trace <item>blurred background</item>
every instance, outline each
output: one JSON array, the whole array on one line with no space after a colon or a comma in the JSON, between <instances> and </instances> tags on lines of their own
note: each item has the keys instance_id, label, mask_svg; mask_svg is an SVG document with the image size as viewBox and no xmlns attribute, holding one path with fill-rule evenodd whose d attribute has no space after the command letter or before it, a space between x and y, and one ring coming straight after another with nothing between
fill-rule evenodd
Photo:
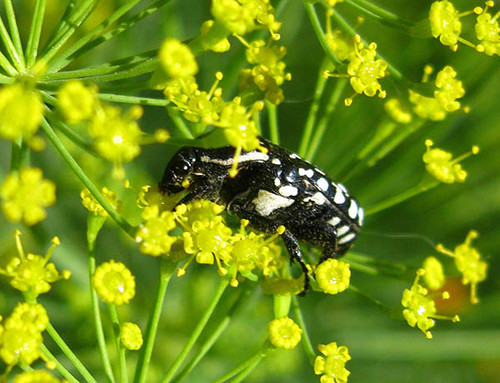
<instances>
[{"instance_id":1,"label":"blurred background","mask_svg":"<svg viewBox=\"0 0 500 383\"><path fill-rule=\"evenodd\" d=\"M438 71L448 64L455 69L466 91L461 103L470 107L470 113L452 113L443 121L427 123L375 166L349 179L346 185L363 206L370 207L417 184L425 173L421 157L425 150L424 142L428 137L439 147L458 156L477 144L482 151L462 164L469 176L464 184L442 185L401 204L368 217L355 247L356 251L382 260L395 261L417 268L427 256L436 254L429 242L440 243L451 249L463 242L469 230L474 229L481 235L473 243L489 264L488 279L478 286L479 305L469 304L469 289L462 286L458 277L447 284L453 299L437 307L440 313L461 315L459 324L440 320L432 330L433 339L428 341L420 331L389 315L358 294L350 291L333 297L313 292L300 300L313 344L336 342L349 348L352 359L347 365L350 382L452 382L459 383L500 382L500 299L498 278L500 265L497 254L500 247L500 62L498 56L489 57L463 45L454 53L433 38L418 39L367 19L357 30L366 40L377 42L378 52L410 81L420 82L425 64L431 64ZM55 283L52 292L40 298L56 328L92 370L98 369L97 350L89 321L87 266L85 241L86 213L80 202L81 185L48 142L46 151L33 154L32 159L57 186L57 205L48 209L48 218L31 229L21 228L26 251L44 255L53 236L58 235L63 243L54 253L53 260L60 269L70 269L73 274L70 281ZM276 16L282 22L281 41L288 53L284 60L293 79L284 85L285 100L278 108L281 144L296 151L312 97L323 52L313 32L301 0L290 0ZM185 41L197 35L202 22L210 18L210 2L206 0L177 0L123 34L81 58L73 67L97 64L157 48L164 37L173 36ZM169 286L160 330L153 357L158 377L174 359L195 325L219 278L214 268L194 265L183 278L174 278ZM272 298L254 288L224 334L186 382L206 382L224 373L255 353L265 336L267 323L273 316ZM378 123L385 118L383 100L358 96L351 107L337 106L314 163L339 182L360 149L372 136ZM119 309L123 320L132 320L145 327L156 281L158 260L140 254L133 242L108 221L98 240L98 263L111 258L122 260L136 275L138 293L132 304ZM274 351L248 378L247 382L314 382L318 380L299 346L295 351ZM158 182L168 158L179 148L166 144L143 147L140 157L126 167L127 177L137 187ZM364 274L354 270L351 282L362 291L399 311L402 291L411 285L412 279L402 280ZM138 212L134 205L135 194L109 181L110 165L106 166L68 143L84 169L98 186L107 186L121 194L125 208L123 214L138 224ZM201 88L208 89L217 70L228 74L232 67L246 65L242 58L244 48L233 39L231 51L224 54L206 54L199 57L200 71L198 79ZM412 2L377 0L377 4L406 19L416 22L427 19L431 1ZM147 133L166 127L174 136L179 136L163 108L149 106L139 124ZM12 231L17 227L0 217L0 261L2 265L16 252ZM8 314L20 297L2 277L0 283L0 313ZM34 1L17 1L15 7L26 36ZM122 2L103 0L88 25L94 25ZM9 168L10 146L3 140L0 144L0 175L2 180ZM389 76L381 82L389 96L404 97L405 90ZM225 100L237 95L236 78L227 74L222 83ZM47 7L53 20L58 20L66 1L48 0ZM460 12L484 5L478 1L454 0L453 4ZM354 25L359 15L344 3L337 8ZM215 325L236 292L231 290L210 326ZM473 25L464 20L464 34L473 33ZM161 98L161 93L150 91L141 94ZM262 120L265 136L266 118L264 114ZM334 80L326 86L333 89Z\"/></svg>"}]
</instances>

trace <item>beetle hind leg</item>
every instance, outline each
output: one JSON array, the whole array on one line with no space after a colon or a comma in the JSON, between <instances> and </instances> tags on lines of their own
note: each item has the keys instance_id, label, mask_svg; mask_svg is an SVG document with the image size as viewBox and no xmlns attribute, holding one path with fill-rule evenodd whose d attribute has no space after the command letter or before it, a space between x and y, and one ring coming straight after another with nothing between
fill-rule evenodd
<instances>
[{"instance_id":1,"label":"beetle hind leg","mask_svg":"<svg viewBox=\"0 0 500 383\"><path fill-rule=\"evenodd\" d=\"M306 264L303 259L301 250L297 240L289 230L285 230L285 232L281 236L284 242L286 248L290 256L290 262L298 262L303 272L304 276L304 290L298 295L302 296L306 295L309 290L310 284L309 271Z\"/></svg>"}]
</instances>

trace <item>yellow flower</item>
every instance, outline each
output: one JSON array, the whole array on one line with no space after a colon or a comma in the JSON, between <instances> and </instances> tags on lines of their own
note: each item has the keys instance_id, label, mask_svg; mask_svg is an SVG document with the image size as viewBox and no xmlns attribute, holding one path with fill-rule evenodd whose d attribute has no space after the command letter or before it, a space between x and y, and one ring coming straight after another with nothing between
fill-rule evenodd
<instances>
[{"instance_id":1,"label":"yellow flower","mask_svg":"<svg viewBox=\"0 0 500 383\"><path fill-rule=\"evenodd\" d=\"M479 150L478 146L473 146L472 151L452 160L452 154L441 149L435 148L434 150L429 148L434 144L430 139L425 142L427 149L422 158L426 165L426 169L430 174L441 182L446 183L464 182L466 178L467 173L458 162L472 154L477 154Z\"/></svg>"},{"instance_id":2,"label":"yellow flower","mask_svg":"<svg viewBox=\"0 0 500 383\"><path fill-rule=\"evenodd\" d=\"M405 289L403 293L401 302L404 308L403 314L408 324L412 327L417 326L429 340L433 337L429 329L435 326L435 319L449 319L455 322L459 321L458 315L453 318L439 315L436 314L436 308L435 303L432 298L428 296L428 290L419 284L419 278L425 274L425 269L419 269L412 286L410 289ZM449 293L445 292L443 294L443 298L449 297Z\"/></svg>"},{"instance_id":3,"label":"yellow flower","mask_svg":"<svg viewBox=\"0 0 500 383\"><path fill-rule=\"evenodd\" d=\"M71 80L60 87L57 94L57 105L63 116L68 122L76 124L91 119L95 112L97 103L96 99L97 89L95 86L86 87L81 81L75 80Z\"/></svg>"},{"instance_id":4,"label":"yellow flower","mask_svg":"<svg viewBox=\"0 0 500 383\"><path fill-rule=\"evenodd\" d=\"M33 371L24 372L19 375L17 375L13 383L63 383L47 371L41 370L35 370Z\"/></svg>"},{"instance_id":5,"label":"yellow flower","mask_svg":"<svg viewBox=\"0 0 500 383\"><path fill-rule=\"evenodd\" d=\"M4 86L0 89L0 137L13 141L22 138L28 140L37 132L42 121L43 113L43 105L41 97L38 91L34 88L22 83L17 82L12 84Z\"/></svg>"},{"instance_id":6,"label":"yellow flower","mask_svg":"<svg viewBox=\"0 0 500 383\"><path fill-rule=\"evenodd\" d=\"M159 205L151 205L144 208L141 216L145 221L139 228L136 234L135 241L140 244L140 251L147 255L158 256L168 254L173 244L176 240L176 237L169 235L170 231L176 228L175 217L174 213L168 211L160 212Z\"/></svg>"},{"instance_id":7,"label":"yellow flower","mask_svg":"<svg viewBox=\"0 0 500 383\"><path fill-rule=\"evenodd\" d=\"M476 292L476 288L478 283L486 279L487 271L488 266L486 262L482 261L480 253L474 248L470 246L471 240L477 238L478 234L476 231L470 231L467 236L464 243L455 247L454 251L447 250L441 243L436 246L436 250L442 253L454 258L457 269L462 273L462 284L466 285L471 284L471 303L478 303L478 300Z\"/></svg>"},{"instance_id":8,"label":"yellow flower","mask_svg":"<svg viewBox=\"0 0 500 383\"><path fill-rule=\"evenodd\" d=\"M107 303L117 305L127 304L135 295L135 278L127 267L123 263L112 260L111 261L103 263L97 267L92 278L92 284L100 298Z\"/></svg>"},{"instance_id":9,"label":"yellow flower","mask_svg":"<svg viewBox=\"0 0 500 383\"><path fill-rule=\"evenodd\" d=\"M346 346L337 346L336 342L332 342L327 345L319 344L317 349L325 356L317 356L315 360L314 367L315 374L318 375L322 374L320 381L323 383L346 383L350 372L345 367L346 362L351 359Z\"/></svg>"},{"instance_id":10,"label":"yellow flower","mask_svg":"<svg viewBox=\"0 0 500 383\"><path fill-rule=\"evenodd\" d=\"M56 199L55 194L55 185L49 180L43 179L43 175L41 170L37 168L25 168L16 173L10 173L0 186L1 207L5 216L9 221L16 222L23 221L28 225L33 225L43 220L46 216L45 207L53 205Z\"/></svg>"},{"instance_id":11,"label":"yellow flower","mask_svg":"<svg viewBox=\"0 0 500 383\"><path fill-rule=\"evenodd\" d=\"M302 330L300 328L291 318L287 317L283 317L281 318L272 320L268 325L268 337L271 343L274 347L279 348L290 350L295 348L297 346L301 339Z\"/></svg>"},{"instance_id":12,"label":"yellow flower","mask_svg":"<svg viewBox=\"0 0 500 383\"><path fill-rule=\"evenodd\" d=\"M65 269L60 275L53 263L48 263L49 260L55 247L60 244L58 237L54 237L52 241L52 245L45 256L41 256L29 253L25 255L20 238L21 234L17 229L15 233L18 257L13 257L4 270L0 268L0 273L11 278L10 284L20 291L27 293L31 298L35 298L39 295L48 292L51 287L51 283L55 282L61 279L68 279L71 273Z\"/></svg>"},{"instance_id":13,"label":"yellow flower","mask_svg":"<svg viewBox=\"0 0 500 383\"><path fill-rule=\"evenodd\" d=\"M166 38L163 42L158 53L159 62L168 78L182 78L196 75L198 71L198 65L193 54L188 46L174 38Z\"/></svg>"},{"instance_id":14,"label":"yellow flower","mask_svg":"<svg viewBox=\"0 0 500 383\"><path fill-rule=\"evenodd\" d=\"M316 279L321 290L326 293L334 295L346 290L349 286L351 273L350 272L349 264L339 260L330 258L324 261L317 266L315 271Z\"/></svg>"},{"instance_id":15,"label":"yellow flower","mask_svg":"<svg viewBox=\"0 0 500 383\"><path fill-rule=\"evenodd\" d=\"M498 22L499 12L493 16L487 12L488 7L493 5L493 1L487 1L484 11L477 17L475 27L476 37L482 42L478 46L478 50L483 51L487 55L491 56L495 54L500 56L500 27Z\"/></svg>"},{"instance_id":16,"label":"yellow flower","mask_svg":"<svg viewBox=\"0 0 500 383\"><path fill-rule=\"evenodd\" d=\"M142 133L136 121L142 116L142 109L139 105L131 107L128 112L123 116L120 108L107 105L102 105L97 111L89 127L89 134L94 140L94 145L98 153L109 161L113 162L113 178L120 179L124 177L124 171L122 165L125 162L129 162L139 155Z\"/></svg>"},{"instance_id":17,"label":"yellow flower","mask_svg":"<svg viewBox=\"0 0 500 383\"><path fill-rule=\"evenodd\" d=\"M143 340L142 333L140 327L136 324L130 322L126 322L121 325L120 332L120 341L122 346L129 350L139 350L143 344Z\"/></svg>"},{"instance_id":18,"label":"yellow flower","mask_svg":"<svg viewBox=\"0 0 500 383\"><path fill-rule=\"evenodd\" d=\"M440 42L444 45L449 46L451 50L456 51L458 47L457 41L458 43L462 29L462 25L459 19L460 17L459 13L450 1L445 0L443 1L435 1L431 6L429 16L431 30L432 34L435 38L439 38Z\"/></svg>"},{"instance_id":19,"label":"yellow flower","mask_svg":"<svg viewBox=\"0 0 500 383\"><path fill-rule=\"evenodd\" d=\"M437 290L441 288L444 284L445 278L442 265L437 258L430 256L424 260L423 267L425 271L423 278L424 282L429 289L433 290Z\"/></svg>"},{"instance_id":20,"label":"yellow flower","mask_svg":"<svg viewBox=\"0 0 500 383\"><path fill-rule=\"evenodd\" d=\"M460 109L460 103L455 100L462 97L465 95L465 91L462 86L462 81L456 80L457 72L450 66L445 66L437 75L435 83L437 89L434 93L434 97L443 108L448 112L452 112Z\"/></svg>"},{"instance_id":21,"label":"yellow flower","mask_svg":"<svg viewBox=\"0 0 500 383\"><path fill-rule=\"evenodd\" d=\"M108 213L104 209L95 199L88 189L83 189L80 194L82 200L82 204L87 210L95 215L95 216L108 217ZM120 212L122 208L122 202L116 198L116 194L107 188L103 186L101 193L105 200L118 212Z\"/></svg>"},{"instance_id":22,"label":"yellow flower","mask_svg":"<svg viewBox=\"0 0 500 383\"><path fill-rule=\"evenodd\" d=\"M412 115L406 107L397 99L393 98L386 101L384 105L384 108L387 114L395 121L402 124L409 124L412 120Z\"/></svg>"}]
</instances>

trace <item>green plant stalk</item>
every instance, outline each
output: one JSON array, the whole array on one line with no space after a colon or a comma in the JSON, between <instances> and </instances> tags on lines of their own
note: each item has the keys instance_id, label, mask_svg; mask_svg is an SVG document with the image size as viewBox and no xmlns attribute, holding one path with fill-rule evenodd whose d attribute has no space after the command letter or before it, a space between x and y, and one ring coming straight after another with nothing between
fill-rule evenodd
<instances>
[{"instance_id":1,"label":"green plant stalk","mask_svg":"<svg viewBox=\"0 0 500 383\"><path fill-rule=\"evenodd\" d=\"M402 193L388 199L374 206L367 208L365 212L366 216L376 213L394 206L407 200L417 195L427 191L439 185L439 181L435 180L436 179L426 177L418 184L414 187Z\"/></svg>"},{"instance_id":2,"label":"green plant stalk","mask_svg":"<svg viewBox=\"0 0 500 383\"><path fill-rule=\"evenodd\" d=\"M25 54L28 68L32 67L35 63L38 52L39 45L40 39L45 13L46 4L46 0L40 0L36 2L32 20L27 44Z\"/></svg>"},{"instance_id":3,"label":"green plant stalk","mask_svg":"<svg viewBox=\"0 0 500 383\"><path fill-rule=\"evenodd\" d=\"M346 4L357 10L367 17L382 24L386 25L390 27L398 29L399 31L403 30L409 33L409 29L414 25L411 22L404 20L397 15L386 10L368 1L364 0L345 0L345 4Z\"/></svg>"},{"instance_id":4,"label":"green plant stalk","mask_svg":"<svg viewBox=\"0 0 500 383\"><path fill-rule=\"evenodd\" d=\"M13 62L16 69L15 70L16 72L20 72L24 69L24 65L17 51L5 26L1 17L0 18L0 36L4 45L5 49Z\"/></svg>"},{"instance_id":5,"label":"green plant stalk","mask_svg":"<svg viewBox=\"0 0 500 383\"><path fill-rule=\"evenodd\" d=\"M88 0L81 3L81 6L71 15L68 20L58 33L55 35L47 46L48 50L44 53L40 60L48 64L54 56L55 56L71 37L80 26L89 16L100 0Z\"/></svg>"},{"instance_id":6,"label":"green plant stalk","mask_svg":"<svg viewBox=\"0 0 500 383\"><path fill-rule=\"evenodd\" d=\"M75 10L76 4L78 0L69 0L67 5L62 16L61 17L57 25L52 33L51 41L55 41L63 32L63 30L67 29L68 25L69 19L74 12Z\"/></svg>"},{"instance_id":7,"label":"green plant stalk","mask_svg":"<svg viewBox=\"0 0 500 383\"><path fill-rule=\"evenodd\" d=\"M270 137L271 141L277 145L280 143L279 132L278 122L277 111L276 105L273 104L268 101L266 101L266 107L268 115L269 121L269 127Z\"/></svg>"},{"instance_id":8,"label":"green plant stalk","mask_svg":"<svg viewBox=\"0 0 500 383\"><path fill-rule=\"evenodd\" d=\"M11 147L10 172L16 172L23 167L29 166L30 162L31 153L27 145L23 141L22 139L18 139L18 140L12 143Z\"/></svg>"},{"instance_id":9,"label":"green plant stalk","mask_svg":"<svg viewBox=\"0 0 500 383\"><path fill-rule=\"evenodd\" d=\"M225 374L219 378L213 381L213 383L222 383L228 380L237 375L246 371L250 368L250 369L245 375L245 376L258 365L258 364L267 354L267 349L263 351L263 346L257 353L247 360L232 370ZM233 382L237 381L241 381L241 379L235 378Z\"/></svg>"},{"instance_id":10,"label":"green plant stalk","mask_svg":"<svg viewBox=\"0 0 500 383\"><path fill-rule=\"evenodd\" d=\"M43 343L41 346L40 344L40 349L42 353L45 357L48 360L54 363L56 367L56 370L66 379L70 382L73 383L82 383L72 375L58 360L48 349Z\"/></svg>"},{"instance_id":11,"label":"green plant stalk","mask_svg":"<svg viewBox=\"0 0 500 383\"><path fill-rule=\"evenodd\" d=\"M268 353L262 353L261 352L260 357L254 359L252 363L248 363L248 365L230 382L235 383L240 383L257 367L267 354Z\"/></svg>"},{"instance_id":12,"label":"green plant stalk","mask_svg":"<svg viewBox=\"0 0 500 383\"><path fill-rule=\"evenodd\" d=\"M16 55L20 61L19 62L21 70L25 68L25 61L24 59L22 45L19 32L14 9L11 0L5 0L3 1L6 13L10 31L10 35L12 38L15 51L16 51Z\"/></svg>"},{"instance_id":13,"label":"green plant stalk","mask_svg":"<svg viewBox=\"0 0 500 383\"><path fill-rule=\"evenodd\" d=\"M220 299L229 283L229 278L221 278L220 281L208 306L205 310L198 323L192 332L190 337L170 368L163 377L160 382L162 383L166 383L170 382L177 371L198 339L213 313Z\"/></svg>"},{"instance_id":14,"label":"green plant stalk","mask_svg":"<svg viewBox=\"0 0 500 383\"><path fill-rule=\"evenodd\" d=\"M305 158L312 161L314 158L319 148L331 116L333 112L336 108L340 100L345 87L347 83L347 79L339 78L336 83L334 88L327 103L325 111L316 127L309 149Z\"/></svg>"},{"instance_id":15,"label":"green plant stalk","mask_svg":"<svg viewBox=\"0 0 500 383\"><path fill-rule=\"evenodd\" d=\"M105 101L117 103L129 104L138 105L152 106L165 107L171 103L165 99L161 99L145 97L129 96L116 94L104 93L98 93L97 96L101 99Z\"/></svg>"},{"instance_id":16,"label":"green plant stalk","mask_svg":"<svg viewBox=\"0 0 500 383\"><path fill-rule=\"evenodd\" d=\"M60 336L54 328L50 322L49 322L46 330L49 335L61 350L71 363L87 382L94 383L98 383L83 364L68 346Z\"/></svg>"},{"instance_id":17,"label":"green plant stalk","mask_svg":"<svg viewBox=\"0 0 500 383\"><path fill-rule=\"evenodd\" d=\"M89 283L91 300L92 312L97 341L101 358L105 373L109 382L112 383L116 382L114 375L106 345L106 340L104 334L102 321L98 297L96 292L92 285L92 277L95 271L96 266L95 249L95 245L98 233L104 223L105 219L104 217L96 217L89 211L87 222L87 236L88 258Z\"/></svg>"},{"instance_id":18,"label":"green plant stalk","mask_svg":"<svg viewBox=\"0 0 500 383\"><path fill-rule=\"evenodd\" d=\"M16 69L3 54L4 53L0 52L0 67L4 69L10 77L15 77L18 73ZM9 78L9 79L6 78L2 74L2 78L6 79L4 81L5 84L14 82L14 80Z\"/></svg>"},{"instance_id":19,"label":"green plant stalk","mask_svg":"<svg viewBox=\"0 0 500 383\"><path fill-rule=\"evenodd\" d=\"M367 294L366 294L353 285L351 283L348 288L349 290L354 292L360 295L387 313L392 313L393 309L380 301Z\"/></svg>"},{"instance_id":20,"label":"green plant stalk","mask_svg":"<svg viewBox=\"0 0 500 383\"><path fill-rule=\"evenodd\" d=\"M323 58L323 61L320 67L317 78L313 101L309 109L308 115L303 132L298 151L298 156L305 157L310 144L311 137L314 130L315 125L320 104L321 98L324 92L327 79L322 75L327 60Z\"/></svg>"},{"instance_id":21,"label":"green plant stalk","mask_svg":"<svg viewBox=\"0 0 500 383\"><path fill-rule=\"evenodd\" d=\"M309 3L307 0L303 0L304 7L309 18L314 31L317 38L325 53L331 60L333 64L337 65L341 65L342 63L337 57L333 50L330 47L326 39L324 31L322 29L320 22L313 4Z\"/></svg>"},{"instance_id":22,"label":"green plant stalk","mask_svg":"<svg viewBox=\"0 0 500 383\"><path fill-rule=\"evenodd\" d=\"M116 306L112 304L108 304L108 307L112 324L115 343L116 351L118 358L120 369L120 383L128 383L127 365L125 355L125 348L121 346L120 341L120 324L117 311Z\"/></svg>"},{"instance_id":23,"label":"green plant stalk","mask_svg":"<svg viewBox=\"0 0 500 383\"><path fill-rule=\"evenodd\" d=\"M314 363L316 356L306 325L304 319L297 297L298 296L292 296L292 312L297 323L302 330L302 344L306 355L311 365L314 365Z\"/></svg>"},{"instance_id":24,"label":"green plant stalk","mask_svg":"<svg viewBox=\"0 0 500 383\"><path fill-rule=\"evenodd\" d=\"M92 182L74 159L46 120L44 119L42 122L41 128L64 160L94 197L109 215L127 234L133 238L135 237L135 228L131 225L113 209L113 208L104 198Z\"/></svg>"},{"instance_id":25,"label":"green plant stalk","mask_svg":"<svg viewBox=\"0 0 500 383\"><path fill-rule=\"evenodd\" d=\"M194 139L195 137L189 128L186 124L180 113L180 112L177 108L168 106L170 107L167 107L167 111L170 117L183 137L189 139Z\"/></svg>"},{"instance_id":26,"label":"green plant stalk","mask_svg":"<svg viewBox=\"0 0 500 383\"><path fill-rule=\"evenodd\" d=\"M159 321L168 284L176 267L176 263L173 263L165 259L161 259L160 276L158 285L155 294L155 299L154 304L144 337L145 341L140 353L134 378L134 383L142 383L146 382L147 374L156 337Z\"/></svg>"}]
</instances>

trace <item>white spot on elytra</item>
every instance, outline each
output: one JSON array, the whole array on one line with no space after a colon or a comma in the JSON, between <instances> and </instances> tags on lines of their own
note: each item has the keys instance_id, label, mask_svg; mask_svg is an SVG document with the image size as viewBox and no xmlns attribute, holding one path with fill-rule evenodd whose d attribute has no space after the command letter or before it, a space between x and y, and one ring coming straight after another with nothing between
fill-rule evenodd
<instances>
[{"instance_id":1,"label":"white spot on elytra","mask_svg":"<svg viewBox=\"0 0 500 383\"><path fill-rule=\"evenodd\" d=\"M349 226L345 225L346 226L343 226L338 229L337 230L337 236L342 236L348 232L349 232Z\"/></svg>"},{"instance_id":2,"label":"white spot on elytra","mask_svg":"<svg viewBox=\"0 0 500 383\"><path fill-rule=\"evenodd\" d=\"M339 187L337 187L336 192L334 198L334 203L338 204L342 204L344 203L346 199L344 194L341 188ZM338 184L337 186L339 186Z\"/></svg>"},{"instance_id":3,"label":"white spot on elytra","mask_svg":"<svg viewBox=\"0 0 500 383\"><path fill-rule=\"evenodd\" d=\"M296 187L289 185L284 185L279 189L279 193L284 197L295 196L298 194L298 190Z\"/></svg>"},{"instance_id":4,"label":"white spot on elytra","mask_svg":"<svg viewBox=\"0 0 500 383\"><path fill-rule=\"evenodd\" d=\"M364 217L364 212L363 208L359 208L358 213L358 220L359 226L362 226L363 225Z\"/></svg>"},{"instance_id":5,"label":"white spot on elytra","mask_svg":"<svg viewBox=\"0 0 500 383\"><path fill-rule=\"evenodd\" d=\"M349 195L349 194L347 190L344 185L339 183L340 184L335 185L339 188L346 194L344 195Z\"/></svg>"},{"instance_id":6,"label":"white spot on elytra","mask_svg":"<svg viewBox=\"0 0 500 383\"><path fill-rule=\"evenodd\" d=\"M341 238L338 242L339 245L344 244L352 240L352 239L356 237L356 234L352 233L351 233Z\"/></svg>"},{"instance_id":7,"label":"white spot on elytra","mask_svg":"<svg viewBox=\"0 0 500 383\"><path fill-rule=\"evenodd\" d=\"M324 195L320 192L316 192L315 194L309 197L304 198L303 201L303 202L307 202L311 201L319 205L323 205L326 201L326 199Z\"/></svg>"},{"instance_id":8,"label":"white spot on elytra","mask_svg":"<svg viewBox=\"0 0 500 383\"><path fill-rule=\"evenodd\" d=\"M281 165L281 161L277 158L273 158L271 162L276 165Z\"/></svg>"},{"instance_id":9,"label":"white spot on elytra","mask_svg":"<svg viewBox=\"0 0 500 383\"><path fill-rule=\"evenodd\" d=\"M309 178L313 177L314 173L314 170L312 169L307 169L307 170L303 168L299 168L298 173L301 176L305 176Z\"/></svg>"},{"instance_id":10,"label":"white spot on elytra","mask_svg":"<svg viewBox=\"0 0 500 383\"><path fill-rule=\"evenodd\" d=\"M270 158L268 155L259 151L254 151L242 154L238 159L238 162L241 163L251 161L266 161ZM201 156L201 161L207 163L211 163L224 166L232 166L233 162L234 162L234 158L221 159L219 158L212 158L208 156Z\"/></svg>"},{"instance_id":11,"label":"white spot on elytra","mask_svg":"<svg viewBox=\"0 0 500 383\"><path fill-rule=\"evenodd\" d=\"M341 222L341 219L338 217L332 217L331 219L327 221L327 225L328 224L335 227L336 226Z\"/></svg>"},{"instance_id":12,"label":"white spot on elytra","mask_svg":"<svg viewBox=\"0 0 500 383\"><path fill-rule=\"evenodd\" d=\"M317 186L322 190L325 191L329 190L328 189L330 184L329 184L328 180L324 178L321 178L316 181Z\"/></svg>"},{"instance_id":13,"label":"white spot on elytra","mask_svg":"<svg viewBox=\"0 0 500 383\"><path fill-rule=\"evenodd\" d=\"M252 201L258 214L265 217L270 215L274 211L280 208L288 207L294 203L293 199L286 198L276 194L270 192L265 190L259 190L257 197Z\"/></svg>"},{"instance_id":14,"label":"white spot on elytra","mask_svg":"<svg viewBox=\"0 0 500 383\"><path fill-rule=\"evenodd\" d=\"M274 181L275 186L278 187L281 185L281 182L279 178L275 178Z\"/></svg>"},{"instance_id":15,"label":"white spot on elytra","mask_svg":"<svg viewBox=\"0 0 500 383\"><path fill-rule=\"evenodd\" d=\"M350 218L354 219L357 216L358 212L358 207L356 201L353 199L352 198L350 206L348 210L348 214Z\"/></svg>"},{"instance_id":16,"label":"white spot on elytra","mask_svg":"<svg viewBox=\"0 0 500 383\"><path fill-rule=\"evenodd\" d=\"M299 156L295 153L291 153L289 156L289 158L294 159L298 159L301 157Z\"/></svg>"}]
</instances>

